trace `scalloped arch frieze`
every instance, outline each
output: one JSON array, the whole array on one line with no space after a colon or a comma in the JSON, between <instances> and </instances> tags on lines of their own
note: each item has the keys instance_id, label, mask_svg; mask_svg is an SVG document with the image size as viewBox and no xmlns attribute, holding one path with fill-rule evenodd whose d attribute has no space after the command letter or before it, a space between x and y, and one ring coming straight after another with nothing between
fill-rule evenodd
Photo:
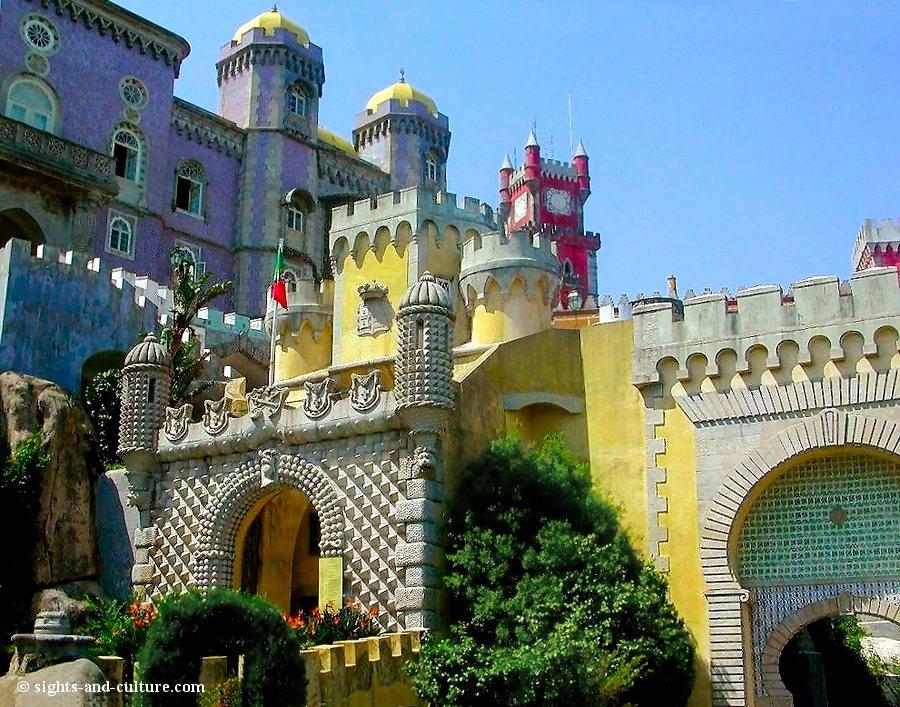
<instances>
[{"instance_id":1,"label":"scalloped arch frieze","mask_svg":"<svg viewBox=\"0 0 900 707\"><path fill-rule=\"evenodd\" d=\"M237 537L244 520L257 502L278 490L294 488L306 495L319 515L321 531L320 551L322 556L335 557L343 555L345 518L337 489L323 469L299 456L279 453L273 449L265 449L239 466L235 472L226 477L202 516L196 563L196 581L201 588L233 585Z\"/></svg>"}]
</instances>

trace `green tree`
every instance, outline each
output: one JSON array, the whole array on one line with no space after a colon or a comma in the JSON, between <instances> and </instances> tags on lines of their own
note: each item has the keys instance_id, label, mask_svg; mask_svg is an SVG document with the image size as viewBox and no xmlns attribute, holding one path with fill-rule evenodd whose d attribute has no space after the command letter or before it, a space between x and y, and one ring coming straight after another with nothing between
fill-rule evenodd
<instances>
[{"instance_id":1,"label":"green tree","mask_svg":"<svg viewBox=\"0 0 900 707\"><path fill-rule=\"evenodd\" d=\"M178 406L209 389L215 383L201 380L209 356L200 351L193 323L199 312L218 297L229 292L234 284L230 281L211 283L212 273L206 273L198 278L193 277L193 265L187 261L176 262L177 249L173 253L174 274L173 279L174 303L172 324L163 330L161 341L167 348L173 367L173 377L169 403L173 406Z\"/></svg>"},{"instance_id":2,"label":"green tree","mask_svg":"<svg viewBox=\"0 0 900 707\"><path fill-rule=\"evenodd\" d=\"M101 372L94 376L84 390L82 396L82 402L94 428L96 450L102 463L107 467L121 463L117 454L119 426L121 414L120 396L122 373L121 368L113 368Z\"/></svg>"},{"instance_id":3,"label":"green tree","mask_svg":"<svg viewBox=\"0 0 900 707\"><path fill-rule=\"evenodd\" d=\"M694 680L694 646L682 622L666 599L666 584L660 575L639 560L618 522L616 509L593 492L587 470L574 462L559 438L548 438L540 450L528 450L516 439L499 440L469 468L448 508L447 545L449 604L452 621L448 638L427 642L416 675L416 691L437 707L492 705L553 705L606 706L632 704L663 707L685 704Z\"/></svg>"}]
</instances>

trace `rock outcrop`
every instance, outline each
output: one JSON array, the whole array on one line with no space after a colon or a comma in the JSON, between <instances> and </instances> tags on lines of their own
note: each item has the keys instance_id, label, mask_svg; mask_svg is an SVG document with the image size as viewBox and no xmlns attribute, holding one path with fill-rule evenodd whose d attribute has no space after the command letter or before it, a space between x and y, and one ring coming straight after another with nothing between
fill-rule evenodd
<instances>
[{"instance_id":1,"label":"rock outcrop","mask_svg":"<svg viewBox=\"0 0 900 707\"><path fill-rule=\"evenodd\" d=\"M51 453L50 461L41 474L38 513L34 519L36 542L33 570L37 587L48 587L97 577L100 571L97 556L97 540L93 514L93 484L101 470L91 454L90 446L91 424L79 401L55 384L25 375L5 372L0 374L0 455L5 457L22 441L39 429L44 433L43 442L45 449ZM30 519L22 518L21 523L28 523Z\"/></svg>"}]
</instances>

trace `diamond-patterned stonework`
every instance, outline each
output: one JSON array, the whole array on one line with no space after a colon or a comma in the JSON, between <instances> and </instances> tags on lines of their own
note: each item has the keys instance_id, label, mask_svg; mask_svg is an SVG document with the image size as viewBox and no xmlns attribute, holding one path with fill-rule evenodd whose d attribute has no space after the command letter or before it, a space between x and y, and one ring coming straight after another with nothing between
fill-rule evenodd
<instances>
[{"instance_id":1,"label":"diamond-patterned stonework","mask_svg":"<svg viewBox=\"0 0 900 707\"><path fill-rule=\"evenodd\" d=\"M344 557L344 594L358 598L365 607L377 607L384 629L395 630L401 626L396 605L398 579L394 558L400 532L394 508L405 499L399 488L400 462L410 454L405 433L389 432L354 438L348 448L347 441L275 448L253 453L174 462L165 466L151 522L160 529L161 542L150 552L149 562L152 569L151 595L154 599L193 586L233 586L235 546L238 532L246 517L261 499L286 487L298 489L310 498L320 517L323 555Z\"/></svg>"},{"instance_id":2,"label":"diamond-patterned stonework","mask_svg":"<svg viewBox=\"0 0 900 707\"><path fill-rule=\"evenodd\" d=\"M740 578L746 586L777 582L802 582L900 577L900 555L896 552L900 544L900 465L878 455L858 454L834 454L813 459L788 470L767 488L753 506L742 529L740 544Z\"/></svg>"}]
</instances>

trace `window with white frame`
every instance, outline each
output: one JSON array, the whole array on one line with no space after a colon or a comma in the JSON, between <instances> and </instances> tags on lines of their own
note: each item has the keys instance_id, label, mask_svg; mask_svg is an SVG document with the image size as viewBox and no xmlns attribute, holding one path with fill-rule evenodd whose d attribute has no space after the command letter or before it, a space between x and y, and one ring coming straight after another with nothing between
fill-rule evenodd
<instances>
[{"instance_id":1,"label":"window with white frame","mask_svg":"<svg viewBox=\"0 0 900 707\"><path fill-rule=\"evenodd\" d=\"M141 156L141 144L139 139L131 130L120 128L115 133L113 137L112 152L114 159L116 176L137 183L139 180Z\"/></svg>"},{"instance_id":2,"label":"window with white frame","mask_svg":"<svg viewBox=\"0 0 900 707\"><path fill-rule=\"evenodd\" d=\"M293 204L287 205L286 222L287 228L303 233L305 230L305 220L306 216L299 206Z\"/></svg>"},{"instance_id":3,"label":"window with white frame","mask_svg":"<svg viewBox=\"0 0 900 707\"><path fill-rule=\"evenodd\" d=\"M297 85L294 85L288 88L287 97L287 108L288 112L302 118L306 118L308 106L307 104L308 100L307 95L303 88Z\"/></svg>"},{"instance_id":4,"label":"window with white frame","mask_svg":"<svg viewBox=\"0 0 900 707\"><path fill-rule=\"evenodd\" d=\"M124 257L132 258L134 254L135 220L132 218L116 212L110 212L107 231L106 248L107 251Z\"/></svg>"},{"instance_id":5,"label":"window with white frame","mask_svg":"<svg viewBox=\"0 0 900 707\"><path fill-rule=\"evenodd\" d=\"M282 279L285 283L287 292L292 293L297 293L297 277L295 273L289 269L285 269L282 274Z\"/></svg>"},{"instance_id":6,"label":"window with white frame","mask_svg":"<svg viewBox=\"0 0 900 707\"><path fill-rule=\"evenodd\" d=\"M188 160L181 163L176 171L175 200L174 204L176 210L199 216L203 216L204 210L205 173L201 164L194 160Z\"/></svg>"},{"instance_id":7,"label":"window with white frame","mask_svg":"<svg viewBox=\"0 0 900 707\"><path fill-rule=\"evenodd\" d=\"M427 180L436 181L438 180L438 166L437 161L433 155L429 154L425 156L425 177Z\"/></svg>"},{"instance_id":8,"label":"window with white frame","mask_svg":"<svg viewBox=\"0 0 900 707\"><path fill-rule=\"evenodd\" d=\"M55 132L55 118L56 108L54 99L51 92L41 83L32 79L20 79L11 85L7 94L6 115L13 119L24 123L42 131Z\"/></svg>"},{"instance_id":9,"label":"window with white frame","mask_svg":"<svg viewBox=\"0 0 900 707\"><path fill-rule=\"evenodd\" d=\"M200 277L205 273L205 263L202 259L202 247L191 244L181 240L176 239L173 247L177 249L191 262L194 280Z\"/></svg>"}]
</instances>

